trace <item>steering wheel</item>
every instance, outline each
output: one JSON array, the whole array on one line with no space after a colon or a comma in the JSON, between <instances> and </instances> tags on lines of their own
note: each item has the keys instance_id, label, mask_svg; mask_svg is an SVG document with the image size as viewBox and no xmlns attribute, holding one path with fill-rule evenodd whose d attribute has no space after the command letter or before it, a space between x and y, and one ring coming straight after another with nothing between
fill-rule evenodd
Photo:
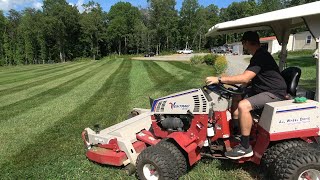
<instances>
[{"instance_id":1,"label":"steering wheel","mask_svg":"<svg viewBox=\"0 0 320 180\"><path fill-rule=\"evenodd\" d=\"M243 87L242 89L240 86L232 84L219 83L217 84L220 89L231 94L238 95L242 95L246 93ZM228 85L231 86L235 88L235 90L233 90L229 88L228 88L224 85Z\"/></svg>"}]
</instances>

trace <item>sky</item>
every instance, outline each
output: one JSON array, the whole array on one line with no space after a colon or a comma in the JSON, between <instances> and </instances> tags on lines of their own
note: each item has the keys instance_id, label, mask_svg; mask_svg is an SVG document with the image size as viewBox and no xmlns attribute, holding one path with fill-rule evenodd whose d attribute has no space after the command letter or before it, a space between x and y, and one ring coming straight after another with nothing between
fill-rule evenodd
<instances>
[{"instance_id":1,"label":"sky","mask_svg":"<svg viewBox=\"0 0 320 180\"><path fill-rule=\"evenodd\" d=\"M41 9L42 4L42 0L0 0L0 10L2 10L6 12L11 9L14 9L19 11L22 10L27 7L33 7L31 8ZM147 0L94 0L94 1L99 3L105 11L109 11L110 7L116 3L120 1L129 2L133 5L137 7L139 6L143 7L147 7ZM199 4L205 6L207 6L211 4L214 4L221 8L223 7L227 7L229 5L233 2L238 2L242 0L198 0ZM81 13L83 10L81 6L83 4L88 2L90 0L67 0L68 3L73 5L77 5L77 6ZM177 4L175 9L180 10L182 5L183 0L176 0Z\"/></svg>"}]
</instances>

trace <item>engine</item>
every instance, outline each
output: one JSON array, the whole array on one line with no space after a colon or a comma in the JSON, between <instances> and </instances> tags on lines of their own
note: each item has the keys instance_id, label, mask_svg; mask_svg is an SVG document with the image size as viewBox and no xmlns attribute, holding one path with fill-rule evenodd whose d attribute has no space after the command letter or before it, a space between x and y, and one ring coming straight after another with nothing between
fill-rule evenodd
<instances>
[{"instance_id":1,"label":"engine","mask_svg":"<svg viewBox=\"0 0 320 180\"><path fill-rule=\"evenodd\" d=\"M159 126L165 130L172 131L187 131L190 127L193 117L191 114L188 114L184 115L156 115L156 118Z\"/></svg>"}]
</instances>

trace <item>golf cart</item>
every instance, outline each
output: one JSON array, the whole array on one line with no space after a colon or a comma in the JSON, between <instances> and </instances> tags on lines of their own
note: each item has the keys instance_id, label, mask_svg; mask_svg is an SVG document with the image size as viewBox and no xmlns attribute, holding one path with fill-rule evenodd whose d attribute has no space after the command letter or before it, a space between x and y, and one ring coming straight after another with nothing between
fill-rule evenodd
<instances>
[{"instance_id":1,"label":"golf cart","mask_svg":"<svg viewBox=\"0 0 320 180\"><path fill-rule=\"evenodd\" d=\"M136 173L139 179L177 179L187 172L188 168L194 165L203 157L209 157L217 159L227 159L223 154L230 150L240 142L230 141L233 134L231 121L230 104L233 94L240 94L244 93L242 89L235 85L232 89L228 88L223 84L218 84L188 90L163 97L154 100L150 99L151 109L134 108L130 118L120 123L102 130L97 126L93 129L87 128L81 133L85 145L87 159L102 164L125 167L128 174ZM288 92L294 99L290 99L266 104L261 114L253 113L254 121L250 137L254 153L252 157L242 158L234 162L238 163L252 162L263 167L272 179L320 179L320 152L316 147L319 143L320 128L319 77L319 58L317 62L317 82L315 98L305 99L295 98L297 94L297 88L301 72L299 68L286 68L286 47L289 39L290 29L306 24L314 38L320 37L320 1L303 5L218 24L212 27L206 35L211 36L228 33L239 33L249 30L255 30L272 29L275 33L279 42L282 46L280 62L280 68L288 86Z\"/></svg>"}]
</instances>

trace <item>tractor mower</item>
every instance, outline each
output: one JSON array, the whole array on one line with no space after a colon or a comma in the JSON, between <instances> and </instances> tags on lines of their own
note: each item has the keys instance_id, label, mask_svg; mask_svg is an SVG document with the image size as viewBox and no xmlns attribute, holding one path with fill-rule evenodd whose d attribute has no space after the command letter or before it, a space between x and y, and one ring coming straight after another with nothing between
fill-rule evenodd
<instances>
[{"instance_id":1,"label":"tractor mower","mask_svg":"<svg viewBox=\"0 0 320 180\"><path fill-rule=\"evenodd\" d=\"M87 128L81 133L85 146L87 159L102 164L125 167L128 174L136 173L138 179L177 179L186 173L190 167L194 165L204 157L208 157L216 159L228 159L223 154L240 143L234 139L233 125L231 118L230 108L233 95L243 94L244 90L240 86L234 85L230 86L220 83L216 85L211 85L192 89L162 97L154 100L150 99L151 109L133 108L130 118L120 123L102 130L97 126L93 129ZM251 113L254 121L250 137L250 142L254 153L252 157L247 157L232 161L237 163L252 162L263 167L271 179L305 179L310 180L320 179L320 152L317 147L320 142L320 126L319 79L320 75L319 70L320 65L317 60L317 89L315 95L305 90L297 89L301 71L298 67L285 68L286 46L288 42L290 29L306 24L314 38L320 37L320 1L303 5L218 24L210 29L206 36L218 35L226 33L243 32L249 30L273 29L282 48L279 67L288 87L287 92L292 97L285 100L265 104L263 110ZM299 95L307 98L298 97Z\"/></svg>"}]
</instances>

